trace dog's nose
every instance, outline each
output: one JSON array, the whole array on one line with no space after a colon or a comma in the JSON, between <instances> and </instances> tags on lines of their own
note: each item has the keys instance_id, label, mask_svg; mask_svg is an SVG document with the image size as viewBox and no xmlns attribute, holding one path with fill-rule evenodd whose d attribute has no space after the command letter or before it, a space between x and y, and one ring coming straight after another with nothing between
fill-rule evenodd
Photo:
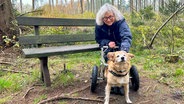
<instances>
[{"instance_id":1,"label":"dog's nose","mask_svg":"<svg viewBox=\"0 0 184 104\"><path fill-rule=\"evenodd\" d=\"M121 57L121 60L124 61L124 57Z\"/></svg>"}]
</instances>

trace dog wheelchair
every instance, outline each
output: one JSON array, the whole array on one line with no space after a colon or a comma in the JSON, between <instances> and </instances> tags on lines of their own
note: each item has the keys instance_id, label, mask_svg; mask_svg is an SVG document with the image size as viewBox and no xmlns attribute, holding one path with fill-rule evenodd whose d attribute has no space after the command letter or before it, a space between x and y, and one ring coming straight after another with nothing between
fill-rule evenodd
<instances>
[{"instance_id":1,"label":"dog wheelchair","mask_svg":"<svg viewBox=\"0 0 184 104\"><path fill-rule=\"evenodd\" d=\"M108 65L105 61L104 56L105 52L108 48L108 46L103 46L101 49L101 60L100 60L101 62L99 67L95 65L92 70L91 79L91 85L90 89L93 94L95 91L99 80L105 80L104 74L104 70L108 67ZM137 69L135 65L132 65L129 73L130 75L130 82L129 86L130 84L130 89L134 90L132 91L137 91L139 88L139 75ZM116 49L120 47L116 46L115 49L116 47Z\"/></svg>"}]
</instances>

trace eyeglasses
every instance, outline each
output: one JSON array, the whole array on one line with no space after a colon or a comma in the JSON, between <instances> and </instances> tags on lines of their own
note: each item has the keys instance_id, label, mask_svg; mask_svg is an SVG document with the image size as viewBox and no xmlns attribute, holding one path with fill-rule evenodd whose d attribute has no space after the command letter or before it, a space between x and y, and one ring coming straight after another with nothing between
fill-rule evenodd
<instances>
[{"instance_id":1,"label":"eyeglasses","mask_svg":"<svg viewBox=\"0 0 184 104\"><path fill-rule=\"evenodd\" d=\"M107 17L103 17L103 20L106 21L109 19L112 20L114 16L110 15L112 16Z\"/></svg>"}]
</instances>

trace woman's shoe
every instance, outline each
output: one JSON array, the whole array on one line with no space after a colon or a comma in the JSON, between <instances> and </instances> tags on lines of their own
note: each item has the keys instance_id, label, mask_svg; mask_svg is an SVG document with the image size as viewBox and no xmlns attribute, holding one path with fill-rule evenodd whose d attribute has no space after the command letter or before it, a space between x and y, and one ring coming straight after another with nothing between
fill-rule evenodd
<instances>
[{"instance_id":1,"label":"woman's shoe","mask_svg":"<svg viewBox=\"0 0 184 104\"><path fill-rule=\"evenodd\" d=\"M118 87L118 91L119 95L123 96L124 94L124 92L123 87Z\"/></svg>"},{"instance_id":2,"label":"woman's shoe","mask_svg":"<svg viewBox=\"0 0 184 104\"><path fill-rule=\"evenodd\" d=\"M111 94L124 95L124 92L122 87L112 87L111 90Z\"/></svg>"}]
</instances>

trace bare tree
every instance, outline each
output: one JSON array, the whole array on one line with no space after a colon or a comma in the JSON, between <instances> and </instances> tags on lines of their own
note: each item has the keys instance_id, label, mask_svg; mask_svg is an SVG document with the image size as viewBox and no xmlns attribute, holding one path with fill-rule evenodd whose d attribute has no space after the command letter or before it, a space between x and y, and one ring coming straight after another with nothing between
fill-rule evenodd
<instances>
[{"instance_id":1,"label":"bare tree","mask_svg":"<svg viewBox=\"0 0 184 104\"><path fill-rule=\"evenodd\" d=\"M155 10L156 6L156 0L153 0L153 10L156 11L156 8Z\"/></svg>"},{"instance_id":2,"label":"bare tree","mask_svg":"<svg viewBox=\"0 0 184 104\"><path fill-rule=\"evenodd\" d=\"M52 8L54 8L54 0L52 0Z\"/></svg>"},{"instance_id":3,"label":"bare tree","mask_svg":"<svg viewBox=\"0 0 184 104\"><path fill-rule=\"evenodd\" d=\"M163 8L164 6L164 0L159 0L159 6Z\"/></svg>"},{"instance_id":4,"label":"bare tree","mask_svg":"<svg viewBox=\"0 0 184 104\"><path fill-rule=\"evenodd\" d=\"M21 14L23 10L22 9L22 0L20 0L20 6Z\"/></svg>"},{"instance_id":5,"label":"bare tree","mask_svg":"<svg viewBox=\"0 0 184 104\"><path fill-rule=\"evenodd\" d=\"M90 11L90 4L89 0L87 0L87 10Z\"/></svg>"},{"instance_id":6,"label":"bare tree","mask_svg":"<svg viewBox=\"0 0 184 104\"><path fill-rule=\"evenodd\" d=\"M133 0L130 0L130 11L132 14L133 10Z\"/></svg>"},{"instance_id":7,"label":"bare tree","mask_svg":"<svg viewBox=\"0 0 184 104\"><path fill-rule=\"evenodd\" d=\"M91 11L94 12L94 0L91 0Z\"/></svg>"},{"instance_id":8,"label":"bare tree","mask_svg":"<svg viewBox=\"0 0 184 104\"><path fill-rule=\"evenodd\" d=\"M51 4L52 6L51 1L51 0L49 0L49 6L51 11L52 7Z\"/></svg>"},{"instance_id":9,"label":"bare tree","mask_svg":"<svg viewBox=\"0 0 184 104\"><path fill-rule=\"evenodd\" d=\"M144 0L144 9L148 4L148 0Z\"/></svg>"},{"instance_id":10,"label":"bare tree","mask_svg":"<svg viewBox=\"0 0 184 104\"><path fill-rule=\"evenodd\" d=\"M70 8L72 11L74 7L74 0L71 0L70 4ZM73 11L71 12L75 13Z\"/></svg>"},{"instance_id":11,"label":"bare tree","mask_svg":"<svg viewBox=\"0 0 184 104\"><path fill-rule=\"evenodd\" d=\"M139 7L139 10L143 9L142 8L142 0L139 0L139 5L138 3Z\"/></svg>"},{"instance_id":12,"label":"bare tree","mask_svg":"<svg viewBox=\"0 0 184 104\"><path fill-rule=\"evenodd\" d=\"M161 6L164 7L164 0L161 0Z\"/></svg>"},{"instance_id":13,"label":"bare tree","mask_svg":"<svg viewBox=\"0 0 184 104\"><path fill-rule=\"evenodd\" d=\"M114 5L114 0L112 0L112 5Z\"/></svg>"},{"instance_id":14,"label":"bare tree","mask_svg":"<svg viewBox=\"0 0 184 104\"><path fill-rule=\"evenodd\" d=\"M32 10L36 9L35 8L35 0L32 0Z\"/></svg>"},{"instance_id":15,"label":"bare tree","mask_svg":"<svg viewBox=\"0 0 184 104\"><path fill-rule=\"evenodd\" d=\"M135 0L135 6L137 12L138 10L138 0Z\"/></svg>"},{"instance_id":16,"label":"bare tree","mask_svg":"<svg viewBox=\"0 0 184 104\"><path fill-rule=\"evenodd\" d=\"M80 0L80 2L81 14L83 13L83 0Z\"/></svg>"},{"instance_id":17,"label":"bare tree","mask_svg":"<svg viewBox=\"0 0 184 104\"><path fill-rule=\"evenodd\" d=\"M56 0L56 6L58 6L58 0Z\"/></svg>"},{"instance_id":18,"label":"bare tree","mask_svg":"<svg viewBox=\"0 0 184 104\"><path fill-rule=\"evenodd\" d=\"M103 0L100 0L100 8L103 4Z\"/></svg>"},{"instance_id":19,"label":"bare tree","mask_svg":"<svg viewBox=\"0 0 184 104\"><path fill-rule=\"evenodd\" d=\"M8 45L12 45L11 43L7 44L6 45L3 39L4 35L5 36L10 39L12 39L15 34L15 37L18 33L18 28L15 23L15 19L12 12L13 8L11 4L11 1L9 0L0 0L0 19L1 17L0 22L0 45L3 46Z\"/></svg>"}]
</instances>

